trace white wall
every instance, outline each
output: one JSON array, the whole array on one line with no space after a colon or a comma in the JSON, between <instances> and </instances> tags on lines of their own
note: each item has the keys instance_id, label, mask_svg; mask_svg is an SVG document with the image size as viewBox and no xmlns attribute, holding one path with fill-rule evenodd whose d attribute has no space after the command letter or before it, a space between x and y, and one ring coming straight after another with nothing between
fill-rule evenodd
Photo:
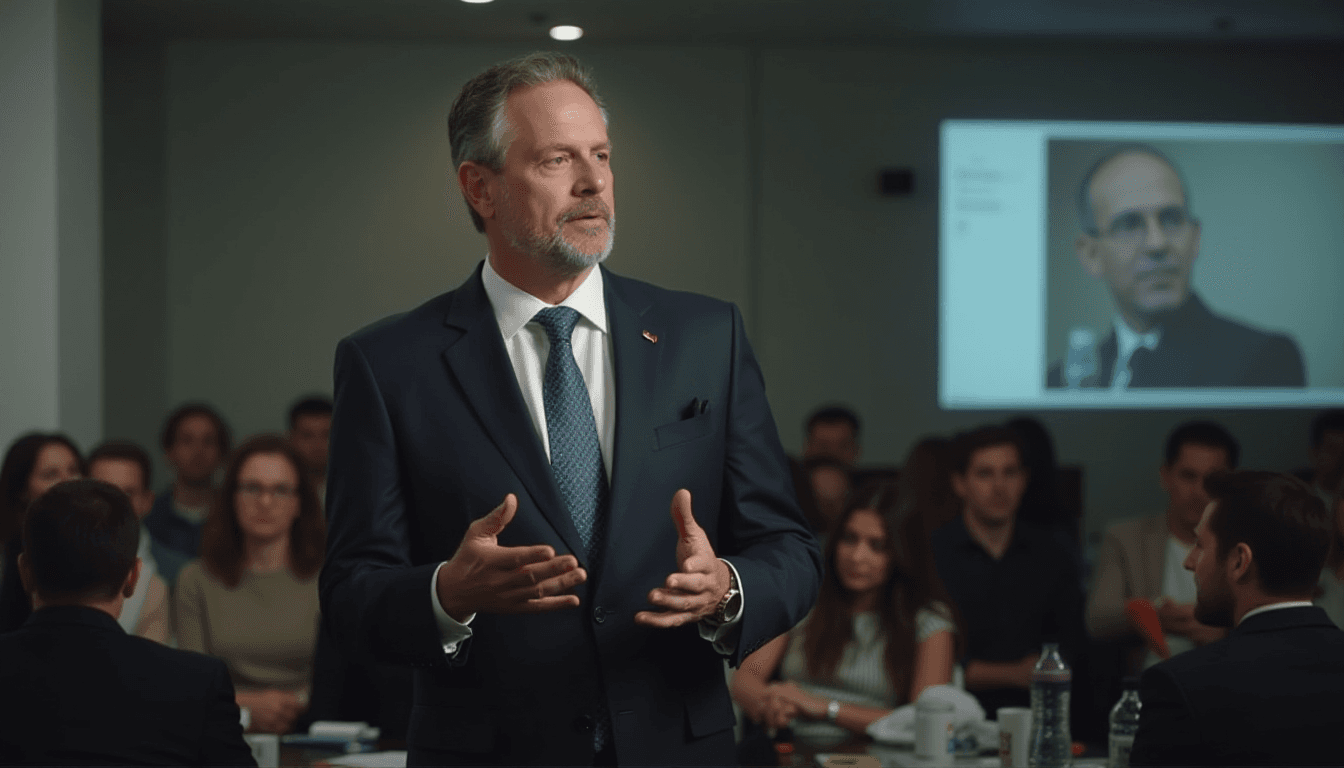
<instances>
[{"instance_id":1,"label":"white wall","mask_svg":"<svg viewBox=\"0 0 1344 768\"><path fill-rule=\"evenodd\" d=\"M573 49L593 67L612 110L619 234L610 266L625 274L733 300L744 306L786 448L799 448L802 419L820 401L848 401L865 416L867 460L897 464L915 438L1003 417L999 413L939 411L936 404L937 123L944 118L996 118L1344 122L1344 62L1338 52L1294 47L1000 41L908 44L883 48L746 49L589 47ZM185 399L214 400L241 433L280 428L286 404L304 391L329 389L332 348L341 336L381 315L406 309L464 279L485 250L456 193L447 194L445 112L462 81L483 67L521 50L434 44L180 41L168 48L165 66L163 353L164 406ZM1191 413L1047 413L1063 463L1085 464L1091 529L1110 519L1154 511L1162 501L1155 474L1165 433ZM1283 470L1305 462L1306 411L1200 412L1226 422L1246 445L1246 463ZM887 165L914 168L916 192L907 198L878 197L875 173ZM115 257L159 270L153 249ZM153 211L121 212L153 229ZM127 148L154 163L152 147Z\"/></svg>"},{"instance_id":2,"label":"white wall","mask_svg":"<svg viewBox=\"0 0 1344 768\"><path fill-rule=\"evenodd\" d=\"M84 446L101 434L102 398L100 175L100 7L96 0L12 0L0 4L0 167L0 357L6 365L0 380L0 445L31 429L63 430Z\"/></svg>"}]
</instances>

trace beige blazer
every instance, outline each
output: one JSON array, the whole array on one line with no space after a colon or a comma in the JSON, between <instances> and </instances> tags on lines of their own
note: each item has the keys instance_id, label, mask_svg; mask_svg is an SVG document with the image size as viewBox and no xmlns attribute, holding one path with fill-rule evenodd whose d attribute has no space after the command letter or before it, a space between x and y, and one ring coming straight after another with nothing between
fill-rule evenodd
<instances>
[{"instance_id":1,"label":"beige blazer","mask_svg":"<svg viewBox=\"0 0 1344 768\"><path fill-rule=\"evenodd\" d=\"M1132 635L1133 631L1124 612L1124 604L1129 599L1142 597L1155 601L1161 594L1168 532L1165 512L1155 516L1125 521L1110 527L1104 538L1098 559L1093 584L1087 600L1085 621L1089 634L1100 639L1117 639Z\"/></svg>"}]
</instances>

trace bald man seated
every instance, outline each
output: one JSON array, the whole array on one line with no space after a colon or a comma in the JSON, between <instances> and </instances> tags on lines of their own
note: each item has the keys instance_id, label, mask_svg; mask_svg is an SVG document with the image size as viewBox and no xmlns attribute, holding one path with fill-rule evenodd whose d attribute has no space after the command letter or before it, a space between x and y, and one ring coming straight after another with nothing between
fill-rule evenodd
<instances>
[{"instance_id":1,"label":"bald man seated","mask_svg":"<svg viewBox=\"0 0 1344 768\"><path fill-rule=\"evenodd\" d=\"M1135 144L1121 146L1104 155L1083 179L1078 195L1078 214L1083 231L1076 240L1076 255L1087 274L1106 285L1114 306L1113 329L1093 351L1094 364L1065 365L1058 360L1047 370L1047 387L1109 388L1115 390L1150 387L1304 387L1305 367L1299 345L1287 335L1263 331L1212 312L1192 290L1191 279L1200 244L1201 224L1190 212L1187 189L1176 166L1155 148Z\"/></svg>"}]
</instances>

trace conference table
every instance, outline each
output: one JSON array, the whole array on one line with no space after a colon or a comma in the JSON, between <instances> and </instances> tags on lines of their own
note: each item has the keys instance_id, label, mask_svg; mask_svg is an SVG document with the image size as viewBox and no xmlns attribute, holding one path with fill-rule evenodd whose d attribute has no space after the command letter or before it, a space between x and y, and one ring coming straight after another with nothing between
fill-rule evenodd
<instances>
[{"instance_id":1,"label":"conference table","mask_svg":"<svg viewBox=\"0 0 1344 768\"><path fill-rule=\"evenodd\" d=\"M811 744L801 740L791 743L792 750L779 753L779 766L793 768L863 768L873 765L872 761L856 761L848 758L864 756L874 759L881 768L930 768L950 765L917 757L912 746L881 744L866 736L856 737L839 743ZM951 764L955 768L1000 768L1001 762L997 753L982 752L978 754L957 756ZM1098 749L1091 749L1082 756L1074 758L1072 764L1075 768L1104 768L1107 763L1106 755Z\"/></svg>"}]
</instances>

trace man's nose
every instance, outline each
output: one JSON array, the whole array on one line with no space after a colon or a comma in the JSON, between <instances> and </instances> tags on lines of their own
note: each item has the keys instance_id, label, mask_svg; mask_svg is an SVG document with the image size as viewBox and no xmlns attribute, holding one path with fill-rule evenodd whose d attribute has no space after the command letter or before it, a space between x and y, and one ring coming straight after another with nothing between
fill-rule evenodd
<instances>
[{"instance_id":1,"label":"man's nose","mask_svg":"<svg viewBox=\"0 0 1344 768\"><path fill-rule=\"evenodd\" d=\"M1168 236L1158 219L1156 212L1149 212L1144 215L1145 228L1144 241L1145 250L1156 256L1165 256L1168 251L1169 241Z\"/></svg>"},{"instance_id":2,"label":"man's nose","mask_svg":"<svg viewBox=\"0 0 1344 768\"><path fill-rule=\"evenodd\" d=\"M606 170L594 160L590 158L577 160L576 166L578 170L575 182L575 194L582 196L591 196L602 192L606 185Z\"/></svg>"}]
</instances>

